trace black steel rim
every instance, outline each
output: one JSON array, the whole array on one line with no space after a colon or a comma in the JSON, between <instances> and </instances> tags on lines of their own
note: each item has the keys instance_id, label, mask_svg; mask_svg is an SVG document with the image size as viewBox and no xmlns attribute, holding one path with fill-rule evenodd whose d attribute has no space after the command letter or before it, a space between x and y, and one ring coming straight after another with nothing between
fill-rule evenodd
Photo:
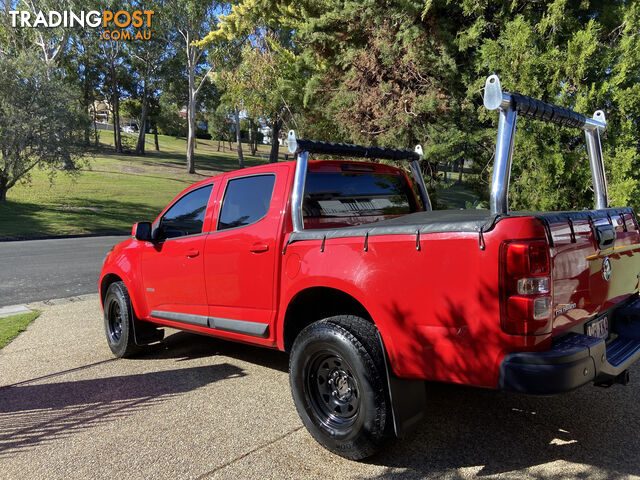
<instances>
[{"instance_id":1,"label":"black steel rim","mask_svg":"<svg viewBox=\"0 0 640 480\"><path fill-rule=\"evenodd\" d=\"M119 302L114 298L110 303L108 313L108 317L109 335L113 343L117 343L120 339L122 334L122 315L121 308Z\"/></svg>"},{"instance_id":2,"label":"black steel rim","mask_svg":"<svg viewBox=\"0 0 640 480\"><path fill-rule=\"evenodd\" d=\"M325 351L316 353L307 364L306 385L312 411L317 420L326 427L336 430L344 430L353 425L357 419L361 403L361 394L357 379L353 375L350 367L341 356L335 353Z\"/></svg>"}]
</instances>

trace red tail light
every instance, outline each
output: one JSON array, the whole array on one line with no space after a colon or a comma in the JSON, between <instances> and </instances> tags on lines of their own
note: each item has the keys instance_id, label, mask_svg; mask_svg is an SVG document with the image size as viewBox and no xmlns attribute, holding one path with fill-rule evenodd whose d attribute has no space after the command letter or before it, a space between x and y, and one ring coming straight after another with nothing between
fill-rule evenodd
<instances>
[{"instance_id":1,"label":"red tail light","mask_svg":"<svg viewBox=\"0 0 640 480\"><path fill-rule=\"evenodd\" d=\"M551 315L551 299L550 262L549 249L546 241L540 240L526 241L502 242L500 256L500 277L501 323L502 329L508 334L532 335L550 333L552 328Z\"/></svg>"}]
</instances>

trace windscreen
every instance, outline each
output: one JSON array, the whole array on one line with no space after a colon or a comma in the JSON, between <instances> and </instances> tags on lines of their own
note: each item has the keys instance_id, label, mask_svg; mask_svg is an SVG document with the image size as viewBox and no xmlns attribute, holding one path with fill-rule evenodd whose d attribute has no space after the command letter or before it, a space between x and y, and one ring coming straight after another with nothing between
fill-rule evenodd
<instances>
[{"instance_id":1,"label":"windscreen","mask_svg":"<svg viewBox=\"0 0 640 480\"><path fill-rule=\"evenodd\" d=\"M403 175L369 172L346 172L310 172L307 176L303 209L306 227L313 227L313 223L352 225L372 222L414 212L418 210L412 189Z\"/></svg>"}]
</instances>

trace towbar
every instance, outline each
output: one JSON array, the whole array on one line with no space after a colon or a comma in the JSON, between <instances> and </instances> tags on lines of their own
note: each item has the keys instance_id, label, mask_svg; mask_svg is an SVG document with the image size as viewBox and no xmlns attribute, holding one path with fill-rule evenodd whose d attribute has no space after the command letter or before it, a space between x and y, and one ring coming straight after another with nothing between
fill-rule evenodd
<instances>
[{"instance_id":1,"label":"towbar","mask_svg":"<svg viewBox=\"0 0 640 480\"><path fill-rule=\"evenodd\" d=\"M395 161L405 160L409 161L411 170L422 200L426 210L432 210L424 179L418 162L423 159L422 147L418 145L414 151L403 149L397 149L318 141L305 139L297 139L294 131L290 130L286 141L289 152L296 155L296 165L291 203L293 230L300 231L304 230L303 213L304 189L306 181L308 158L309 153L363 158L397 160Z\"/></svg>"},{"instance_id":2,"label":"towbar","mask_svg":"<svg viewBox=\"0 0 640 480\"><path fill-rule=\"evenodd\" d=\"M500 110L495 157L495 163L491 189L490 206L492 214L508 215L508 195L514 140L518 115L541 121L551 122L563 126L584 129L594 189L596 209L608 208L607 187L602 152L600 133L606 131L606 119L603 111L597 110L591 119L570 109L546 103L528 96L516 93L503 92L498 75L491 75L486 79L484 95L484 106L489 110Z\"/></svg>"}]
</instances>

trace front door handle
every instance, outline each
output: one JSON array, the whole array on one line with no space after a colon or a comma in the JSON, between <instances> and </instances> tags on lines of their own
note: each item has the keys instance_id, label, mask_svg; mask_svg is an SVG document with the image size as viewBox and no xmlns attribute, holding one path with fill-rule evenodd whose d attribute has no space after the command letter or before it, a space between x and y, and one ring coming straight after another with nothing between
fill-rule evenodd
<instances>
[{"instance_id":1,"label":"front door handle","mask_svg":"<svg viewBox=\"0 0 640 480\"><path fill-rule=\"evenodd\" d=\"M261 253L265 252L269 250L269 248L268 244L255 243L250 247L250 251L253 253Z\"/></svg>"},{"instance_id":2,"label":"front door handle","mask_svg":"<svg viewBox=\"0 0 640 480\"><path fill-rule=\"evenodd\" d=\"M200 254L199 250L195 249L190 249L186 254L186 255L188 258L192 258L196 257Z\"/></svg>"}]
</instances>

